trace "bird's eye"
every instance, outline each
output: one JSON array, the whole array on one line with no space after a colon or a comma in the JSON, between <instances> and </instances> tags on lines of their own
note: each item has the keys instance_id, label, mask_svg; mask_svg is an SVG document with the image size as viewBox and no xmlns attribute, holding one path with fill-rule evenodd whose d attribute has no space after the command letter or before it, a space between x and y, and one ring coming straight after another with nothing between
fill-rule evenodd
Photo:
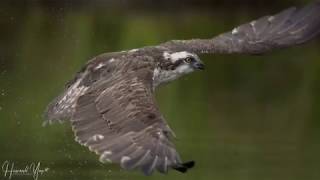
<instances>
[{"instance_id":1,"label":"bird's eye","mask_svg":"<svg viewBox=\"0 0 320 180\"><path fill-rule=\"evenodd\" d=\"M186 63L190 63L194 61L195 60L191 57L187 57L185 60Z\"/></svg>"}]
</instances>

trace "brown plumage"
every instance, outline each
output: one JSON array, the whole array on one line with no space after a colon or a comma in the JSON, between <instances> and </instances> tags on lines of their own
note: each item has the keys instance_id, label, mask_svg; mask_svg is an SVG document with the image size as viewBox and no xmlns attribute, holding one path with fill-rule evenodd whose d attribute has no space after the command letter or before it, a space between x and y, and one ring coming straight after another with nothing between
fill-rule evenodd
<instances>
[{"instance_id":1,"label":"brown plumage","mask_svg":"<svg viewBox=\"0 0 320 180\"><path fill-rule=\"evenodd\" d=\"M172 142L174 134L159 111L154 96L154 91L157 86L174 80L197 69L204 69L203 64L196 54L209 53L230 53L261 54L275 49L284 48L303 43L318 35L320 31L320 2L315 2L302 9L290 8L276 15L263 17L250 23L242 25L229 32L223 34L212 39L204 40L197 39L191 40L170 41L157 46L140 48L135 50L103 54L96 57L89 61L81 71L77 73L74 79L67 83L66 90L49 104L45 113L46 119L45 124L57 121L70 120L77 141L99 155L101 162L111 162L118 163L125 169L140 169L147 175L151 174L155 169L165 174L170 167L183 173L194 166L194 161L183 163Z\"/></svg>"}]
</instances>

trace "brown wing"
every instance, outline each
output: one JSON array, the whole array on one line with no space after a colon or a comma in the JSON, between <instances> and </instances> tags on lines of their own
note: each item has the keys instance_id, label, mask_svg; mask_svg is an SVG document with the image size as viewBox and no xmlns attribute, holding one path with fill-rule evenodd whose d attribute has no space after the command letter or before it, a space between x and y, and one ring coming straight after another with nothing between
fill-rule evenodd
<instances>
[{"instance_id":1,"label":"brown wing","mask_svg":"<svg viewBox=\"0 0 320 180\"><path fill-rule=\"evenodd\" d=\"M167 173L168 167L184 170L188 169L181 162L180 158L173 144L169 138L172 133L170 129L159 111L152 94L151 85L148 85L147 81L134 76L125 75L115 77L103 82L99 82L84 95L79 98L71 122L76 139L79 143L88 147L92 151L96 152L100 157L101 162L109 162L119 163L125 169L133 169L137 168L142 169L145 174L149 175L156 169L163 173Z\"/></svg>"},{"instance_id":2,"label":"brown wing","mask_svg":"<svg viewBox=\"0 0 320 180\"><path fill-rule=\"evenodd\" d=\"M170 41L161 45L174 51L187 51L197 53L228 53L259 54L267 52L274 49L284 48L303 43L318 35L320 31L320 2L317 1L301 9L297 9L293 7L283 11L273 16L267 16L235 28L231 31L220 35L212 39L177 40Z\"/></svg>"}]
</instances>

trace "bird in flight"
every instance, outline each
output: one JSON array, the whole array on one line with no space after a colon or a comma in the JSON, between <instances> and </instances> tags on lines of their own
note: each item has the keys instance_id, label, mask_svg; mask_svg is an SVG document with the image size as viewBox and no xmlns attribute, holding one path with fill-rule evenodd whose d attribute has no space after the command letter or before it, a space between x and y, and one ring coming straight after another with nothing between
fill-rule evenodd
<instances>
[{"instance_id":1,"label":"bird in flight","mask_svg":"<svg viewBox=\"0 0 320 180\"><path fill-rule=\"evenodd\" d=\"M101 163L109 162L117 163L126 170L137 169L142 170L144 174L149 175L156 170L162 173L167 173L170 168L184 173L194 166L194 161L183 162L180 157L173 143L175 135L158 108L154 95L156 88L161 85L168 83L194 71L204 69L204 65L197 54L230 54L234 53L241 54L262 54L277 49L285 48L304 43L318 35L320 31L320 1L316 1L300 9L293 7L272 16L266 16L235 28L231 31L210 39L174 40L155 46L150 46L126 51L107 53L96 56L85 65L66 86L65 90L49 104L46 111L44 124L69 120L77 142L99 155Z\"/></svg>"}]
</instances>

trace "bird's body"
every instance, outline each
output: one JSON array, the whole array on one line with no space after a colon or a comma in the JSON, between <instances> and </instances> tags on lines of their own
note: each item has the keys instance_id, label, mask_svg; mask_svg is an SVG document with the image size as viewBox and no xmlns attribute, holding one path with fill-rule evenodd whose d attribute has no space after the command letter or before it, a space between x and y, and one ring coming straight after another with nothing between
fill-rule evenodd
<instances>
[{"instance_id":1,"label":"bird's body","mask_svg":"<svg viewBox=\"0 0 320 180\"><path fill-rule=\"evenodd\" d=\"M70 120L76 137L76 141L100 155L100 162L112 162L119 163L124 169L142 169L145 174L150 174L156 169L164 174L171 168L184 172L193 166L194 161L183 163L172 142L173 132L160 112L154 97L154 92L159 85L168 83L196 70L205 68L197 54L208 53L235 53L258 54L303 43L315 37L320 31L320 3L316 2L300 10L293 8L288 9L274 16L267 16L238 27L213 39L203 40L196 39L192 40L172 41L155 46L146 47L134 50L102 54L89 61L66 86L64 92L50 103L47 109L45 124L65 120Z\"/></svg>"},{"instance_id":2,"label":"bird's body","mask_svg":"<svg viewBox=\"0 0 320 180\"><path fill-rule=\"evenodd\" d=\"M67 83L65 92L54 101L51 108L47 108L53 112L51 114L49 110L47 114L50 124L50 119L61 119L70 118L74 110L77 98L86 93L89 88L102 81L110 81L109 86L114 86L113 82L119 84L119 80L126 78L138 78L140 82L144 82L146 86L154 91L157 86L174 80L185 74L191 73L194 69L186 65L177 67L185 57L195 57L200 62L199 58L195 55L185 52L180 52L170 53L170 50L163 48L146 47L144 48L126 51L107 53L97 56L90 60L76 75L71 81ZM69 114L65 117L67 112Z\"/></svg>"}]
</instances>

